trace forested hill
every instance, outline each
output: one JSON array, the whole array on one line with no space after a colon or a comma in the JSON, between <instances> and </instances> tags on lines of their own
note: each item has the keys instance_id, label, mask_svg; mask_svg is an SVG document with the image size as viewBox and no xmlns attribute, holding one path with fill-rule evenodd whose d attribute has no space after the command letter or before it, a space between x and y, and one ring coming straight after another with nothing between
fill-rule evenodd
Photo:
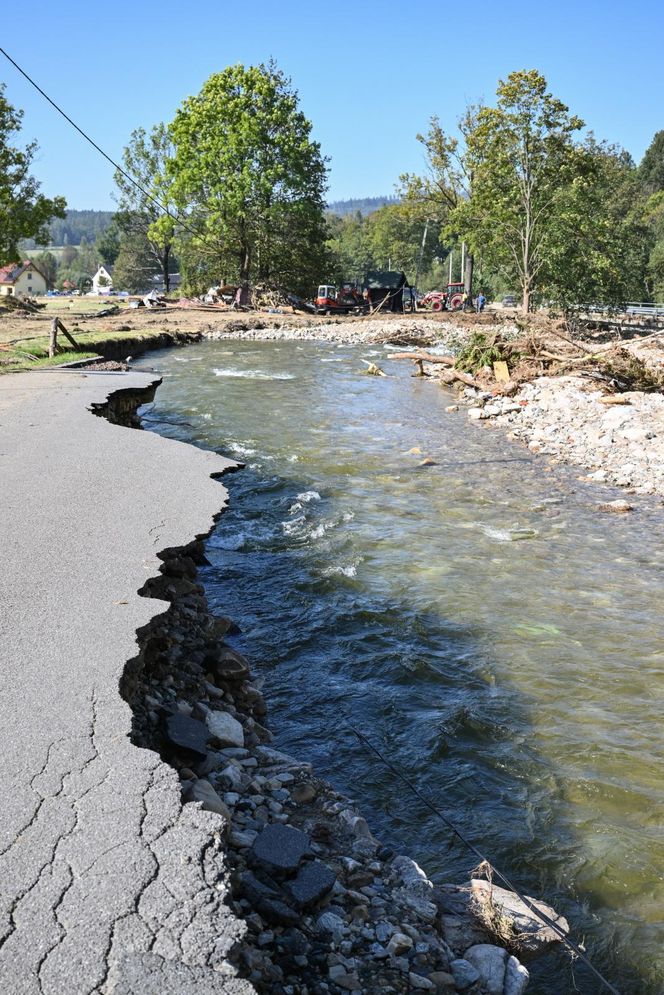
<instances>
[{"instance_id":1,"label":"forested hill","mask_svg":"<svg viewBox=\"0 0 664 995\"><path fill-rule=\"evenodd\" d=\"M358 213L364 215L369 214L387 204L393 204L398 202L399 198L390 194L389 196L383 196L359 198L355 198L330 202L327 206L328 212L341 216Z\"/></svg>"},{"instance_id":2,"label":"forested hill","mask_svg":"<svg viewBox=\"0 0 664 995\"><path fill-rule=\"evenodd\" d=\"M53 219L50 225L51 237L51 244L55 246L71 245L75 246L79 245L83 236L89 243L94 242L97 235L103 233L109 226L114 215L114 211L88 210L68 210L64 219ZM26 248L35 248L34 240L26 240L22 245Z\"/></svg>"}]
</instances>

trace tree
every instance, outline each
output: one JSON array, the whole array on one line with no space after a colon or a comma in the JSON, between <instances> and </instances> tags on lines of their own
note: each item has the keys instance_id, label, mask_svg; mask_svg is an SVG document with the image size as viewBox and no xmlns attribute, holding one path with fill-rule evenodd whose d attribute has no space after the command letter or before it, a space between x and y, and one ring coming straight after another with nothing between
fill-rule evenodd
<instances>
[{"instance_id":1,"label":"tree","mask_svg":"<svg viewBox=\"0 0 664 995\"><path fill-rule=\"evenodd\" d=\"M274 63L255 67L233 66L209 77L199 94L186 100L178 111L170 130L176 151L169 167L176 204L186 214L188 231L179 238L190 279L195 265L197 281L223 278L245 284L257 279L304 291L318 280L324 260L325 227L323 197L326 185L326 166L318 144L311 140L311 124L298 108L298 96L287 79Z\"/></svg>"},{"instance_id":2,"label":"tree","mask_svg":"<svg viewBox=\"0 0 664 995\"><path fill-rule=\"evenodd\" d=\"M10 144L14 136L21 128L22 112L15 110L4 97L4 85L0 83L0 264L19 260L19 240L32 238L39 244L49 244L48 222L54 217L63 217L65 212L65 201L63 197L46 198L39 191L40 184L28 172L38 146L33 142L21 149Z\"/></svg>"},{"instance_id":3,"label":"tree","mask_svg":"<svg viewBox=\"0 0 664 995\"><path fill-rule=\"evenodd\" d=\"M140 232L131 230L122 232L119 251L114 265L113 276L114 287L119 290L125 290L131 293L145 292L150 289L155 271L155 265L153 252L146 236Z\"/></svg>"},{"instance_id":4,"label":"tree","mask_svg":"<svg viewBox=\"0 0 664 995\"><path fill-rule=\"evenodd\" d=\"M32 259L36 268L42 273L46 280L49 287L54 287L57 279L58 264L55 255L49 251L44 251L33 256Z\"/></svg>"},{"instance_id":5,"label":"tree","mask_svg":"<svg viewBox=\"0 0 664 995\"><path fill-rule=\"evenodd\" d=\"M513 73L498 85L496 107L478 107L468 116L465 132L465 172L472 177L472 195L456 209L456 221L475 250L479 248L499 266L511 270L520 285L524 312L530 310L535 295L541 288L547 245L566 189L579 175L587 161L578 152L573 136L583 127L583 121L570 114L567 106L548 92L546 80L535 69Z\"/></svg>"},{"instance_id":6,"label":"tree","mask_svg":"<svg viewBox=\"0 0 664 995\"><path fill-rule=\"evenodd\" d=\"M170 169L173 152L172 140L167 126L161 123L154 126L149 134L142 127L133 131L128 145L123 152L124 169L137 183L132 182L118 169L113 177L120 192L119 205L120 210L115 217L116 223L125 232L136 236L132 244L139 245L142 237L161 272L166 293L170 291L171 258L176 227L175 223L176 209L171 193L172 185ZM117 254L120 250L119 240L117 244Z\"/></svg>"},{"instance_id":7,"label":"tree","mask_svg":"<svg viewBox=\"0 0 664 995\"><path fill-rule=\"evenodd\" d=\"M646 151L639 167L639 178L643 189L647 197L664 189L664 130L660 130L655 135L650 145Z\"/></svg>"},{"instance_id":8,"label":"tree","mask_svg":"<svg viewBox=\"0 0 664 995\"><path fill-rule=\"evenodd\" d=\"M117 221L113 220L109 227L102 233L97 235L95 242L96 249L103 262L106 266L113 265L120 250L120 235L121 235Z\"/></svg>"}]
</instances>

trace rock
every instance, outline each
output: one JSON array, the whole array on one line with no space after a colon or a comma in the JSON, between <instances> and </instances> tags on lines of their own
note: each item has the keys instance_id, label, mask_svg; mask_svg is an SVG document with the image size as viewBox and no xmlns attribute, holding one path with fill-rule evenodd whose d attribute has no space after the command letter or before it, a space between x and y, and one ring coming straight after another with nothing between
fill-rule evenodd
<instances>
[{"instance_id":1,"label":"rock","mask_svg":"<svg viewBox=\"0 0 664 995\"><path fill-rule=\"evenodd\" d=\"M412 894L431 901L433 894L433 885L419 865L409 857L399 855L392 860L391 867L400 880L403 886Z\"/></svg>"},{"instance_id":2,"label":"rock","mask_svg":"<svg viewBox=\"0 0 664 995\"><path fill-rule=\"evenodd\" d=\"M505 949L491 944L481 944L470 947L465 953L464 959L474 966L478 972L483 986L489 995L503 995L503 989L506 971L506 963L507 953Z\"/></svg>"},{"instance_id":3,"label":"rock","mask_svg":"<svg viewBox=\"0 0 664 995\"><path fill-rule=\"evenodd\" d=\"M253 860L266 868L269 872L283 875L295 872L304 856L310 854L310 842L306 834L292 827L278 824L272 824L265 827L257 837L251 849L251 856Z\"/></svg>"},{"instance_id":4,"label":"rock","mask_svg":"<svg viewBox=\"0 0 664 995\"><path fill-rule=\"evenodd\" d=\"M351 973L347 973L334 978L334 983L341 988L348 991L360 991L362 987L361 983L357 974Z\"/></svg>"},{"instance_id":5,"label":"rock","mask_svg":"<svg viewBox=\"0 0 664 995\"><path fill-rule=\"evenodd\" d=\"M299 924L300 920L300 914L285 903L279 892L258 880L251 871L244 873L239 880L242 892L264 918L274 924L292 926Z\"/></svg>"},{"instance_id":6,"label":"rock","mask_svg":"<svg viewBox=\"0 0 664 995\"><path fill-rule=\"evenodd\" d=\"M455 979L453 975L445 971L433 971L429 976L429 978L434 984L438 990L446 990L455 986Z\"/></svg>"},{"instance_id":7,"label":"rock","mask_svg":"<svg viewBox=\"0 0 664 995\"><path fill-rule=\"evenodd\" d=\"M476 968L465 959L458 959L450 962L450 969L454 978L455 984L458 990L464 991L476 983L479 979L480 975Z\"/></svg>"},{"instance_id":8,"label":"rock","mask_svg":"<svg viewBox=\"0 0 664 995\"><path fill-rule=\"evenodd\" d=\"M215 675L220 680L232 682L242 682L250 677L250 669L248 661L240 653L225 645L216 646L214 653L208 655L203 662Z\"/></svg>"},{"instance_id":9,"label":"rock","mask_svg":"<svg viewBox=\"0 0 664 995\"><path fill-rule=\"evenodd\" d=\"M398 956L408 952L413 946L413 940L404 933L396 932L391 937L387 946L388 953L392 956Z\"/></svg>"},{"instance_id":10,"label":"rock","mask_svg":"<svg viewBox=\"0 0 664 995\"><path fill-rule=\"evenodd\" d=\"M508 958L506 969L503 995L523 995L528 985L530 976L528 971L513 955Z\"/></svg>"},{"instance_id":11,"label":"rock","mask_svg":"<svg viewBox=\"0 0 664 995\"><path fill-rule=\"evenodd\" d=\"M627 501L623 499L619 499L599 505L599 510L611 513L626 513L633 510L633 506Z\"/></svg>"},{"instance_id":12,"label":"rock","mask_svg":"<svg viewBox=\"0 0 664 995\"><path fill-rule=\"evenodd\" d=\"M458 411L460 407L456 404L451 404L453 405L449 405L444 409L448 413L453 413Z\"/></svg>"},{"instance_id":13,"label":"rock","mask_svg":"<svg viewBox=\"0 0 664 995\"><path fill-rule=\"evenodd\" d=\"M468 408L468 417L472 420L480 420L485 419L488 417L484 412L483 408L476 407Z\"/></svg>"},{"instance_id":14,"label":"rock","mask_svg":"<svg viewBox=\"0 0 664 995\"><path fill-rule=\"evenodd\" d=\"M298 804L308 804L316 798L316 790L311 782L304 782L295 786L291 792L291 799Z\"/></svg>"},{"instance_id":15,"label":"rock","mask_svg":"<svg viewBox=\"0 0 664 995\"><path fill-rule=\"evenodd\" d=\"M418 990L431 990L435 988L434 983L429 978L409 972L408 977L411 987Z\"/></svg>"},{"instance_id":16,"label":"rock","mask_svg":"<svg viewBox=\"0 0 664 995\"><path fill-rule=\"evenodd\" d=\"M331 891L336 880L334 872L325 864L315 859L300 868L295 878L286 885L286 890L298 907L303 908L316 904Z\"/></svg>"},{"instance_id":17,"label":"rock","mask_svg":"<svg viewBox=\"0 0 664 995\"><path fill-rule=\"evenodd\" d=\"M588 479L593 480L597 482L606 482L608 475L607 471L603 469L599 469L599 470L592 472L587 475Z\"/></svg>"},{"instance_id":18,"label":"rock","mask_svg":"<svg viewBox=\"0 0 664 995\"><path fill-rule=\"evenodd\" d=\"M520 958L527 956L533 958L539 956L545 952L555 943L561 942L558 934L550 927L546 925L513 893L481 879L473 879L468 886L461 886L455 890L465 894L471 918L476 919L476 914L473 910L485 908L492 902L494 910L503 918L510 921L514 938L513 944L518 948ZM567 920L546 904L526 896L529 902L554 922L559 929L565 933L569 931Z\"/></svg>"},{"instance_id":19,"label":"rock","mask_svg":"<svg viewBox=\"0 0 664 995\"><path fill-rule=\"evenodd\" d=\"M184 800L187 802L201 802L204 810L214 812L222 816L229 825L231 821L231 812L209 781L200 779L193 782L186 792Z\"/></svg>"},{"instance_id":20,"label":"rock","mask_svg":"<svg viewBox=\"0 0 664 995\"><path fill-rule=\"evenodd\" d=\"M420 461L419 466L425 467L426 466L434 466L438 464L433 458L427 457Z\"/></svg>"},{"instance_id":21,"label":"rock","mask_svg":"<svg viewBox=\"0 0 664 995\"><path fill-rule=\"evenodd\" d=\"M220 711L210 711L206 716L206 722L210 735L224 745L242 747L244 746L244 731L242 725L232 716L228 712Z\"/></svg>"},{"instance_id":22,"label":"rock","mask_svg":"<svg viewBox=\"0 0 664 995\"><path fill-rule=\"evenodd\" d=\"M179 750L197 759L204 759L207 755L207 744L210 734L204 723L178 712L167 716L164 723L164 731L168 742Z\"/></svg>"},{"instance_id":23,"label":"rock","mask_svg":"<svg viewBox=\"0 0 664 995\"><path fill-rule=\"evenodd\" d=\"M519 955L521 959L539 957L555 943L560 943L560 938L554 930L547 926L513 893L481 879L475 878L467 885L444 885L436 889L436 900L443 913L443 923L447 940L454 950L461 950L474 943L486 943L490 935L484 919L479 913L491 905L501 918L510 922L513 935L518 936ZM526 896L530 902L550 919L565 933L570 930L567 921L548 905ZM463 945L464 939L471 941Z\"/></svg>"},{"instance_id":24,"label":"rock","mask_svg":"<svg viewBox=\"0 0 664 995\"><path fill-rule=\"evenodd\" d=\"M326 935L331 935L338 944L344 935L346 925L343 919L334 913L329 911L320 915L316 921L316 928L319 933Z\"/></svg>"}]
</instances>

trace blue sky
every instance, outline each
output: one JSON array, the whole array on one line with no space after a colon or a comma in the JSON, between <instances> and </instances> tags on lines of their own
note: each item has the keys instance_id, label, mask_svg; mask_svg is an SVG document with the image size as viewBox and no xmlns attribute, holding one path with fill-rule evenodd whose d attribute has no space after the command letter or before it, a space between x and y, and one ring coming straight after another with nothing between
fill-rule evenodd
<instances>
[{"instance_id":1,"label":"blue sky","mask_svg":"<svg viewBox=\"0 0 664 995\"><path fill-rule=\"evenodd\" d=\"M316 4L256 1L243 4L200 0L189 5L169 0L118 0L102 6L70 0L64 4L32 4L7 20L0 44L113 158L118 158L133 128L171 119L177 106L211 74L234 62L253 64L273 58L290 75L331 166L329 199L391 193L400 173L422 168L422 153L415 136L436 112L445 127L452 128L466 103L492 99L498 79L520 68L537 68L548 78L550 89L586 121L598 137L622 144L638 162L656 130L664 128L663 4L652 2L520 2L453 4L425 0ZM73 208L112 208L112 168L78 136L0 56L0 80L6 81L9 102L25 111L23 138L36 138L41 148L32 170L48 195L63 194ZM467 11L468 22L462 42L460 33Z\"/></svg>"}]
</instances>

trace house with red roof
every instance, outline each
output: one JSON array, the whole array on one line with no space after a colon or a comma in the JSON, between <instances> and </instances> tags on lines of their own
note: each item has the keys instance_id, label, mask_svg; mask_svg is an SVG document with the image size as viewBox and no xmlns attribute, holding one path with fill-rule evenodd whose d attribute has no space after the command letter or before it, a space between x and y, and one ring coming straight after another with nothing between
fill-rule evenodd
<instances>
[{"instance_id":1,"label":"house with red roof","mask_svg":"<svg viewBox=\"0 0 664 995\"><path fill-rule=\"evenodd\" d=\"M12 263L0 268L0 296L37 295L46 294L48 287L48 282L39 269L29 259L19 263Z\"/></svg>"}]
</instances>

